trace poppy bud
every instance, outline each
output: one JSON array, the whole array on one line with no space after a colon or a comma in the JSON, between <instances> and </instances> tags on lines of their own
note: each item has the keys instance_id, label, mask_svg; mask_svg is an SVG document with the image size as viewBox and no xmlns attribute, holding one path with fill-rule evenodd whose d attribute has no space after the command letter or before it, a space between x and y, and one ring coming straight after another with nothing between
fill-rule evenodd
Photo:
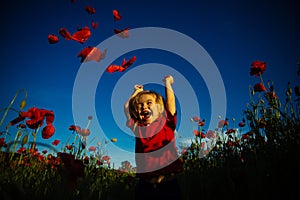
<instances>
[{"instance_id":1,"label":"poppy bud","mask_svg":"<svg viewBox=\"0 0 300 200\"><path fill-rule=\"evenodd\" d=\"M26 105L26 99L23 99L20 104L20 110L23 110Z\"/></svg>"},{"instance_id":2,"label":"poppy bud","mask_svg":"<svg viewBox=\"0 0 300 200\"><path fill-rule=\"evenodd\" d=\"M21 142L22 146L26 144L27 144L28 140L28 134L26 134L23 138Z\"/></svg>"}]
</instances>

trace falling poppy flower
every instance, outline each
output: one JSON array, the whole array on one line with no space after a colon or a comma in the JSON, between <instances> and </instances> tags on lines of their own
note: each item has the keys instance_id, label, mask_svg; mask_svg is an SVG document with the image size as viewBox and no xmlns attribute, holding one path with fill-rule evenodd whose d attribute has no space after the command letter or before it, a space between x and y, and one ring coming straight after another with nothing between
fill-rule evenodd
<instances>
[{"instance_id":1,"label":"falling poppy flower","mask_svg":"<svg viewBox=\"0 0 300 200\"><path fill-rule=\"evenodd\" d=\"M131 57L127 62L125 58L124 58L122 63L122 67L126 69L133 64L136 60L136 56L132 56L134 57Z\"/></svg>"},{"instance_id":2,"label":"falling poppy flower","mask_svg":"<svg viewBox=\"0 0 300 200\"><path fill-rule=\"evenodd\" d=\"M253 76L259 76L264 73L264 72L266 69L266 62L258 61L254 61L251 66L250 71L250 75Z\"/></svg>"},{"instance_id":3,"label":"falling poppy flower","mask_svg":"<svg viewBox=\"0 0 300 200\"><path fill-rule=\"evenodd\" d=\"M87 5L85 9L90 15L97 13L96 12L95 8L91 7L92 6Z\"/></svg>"},{"instance_id":4,"label":"falling poppy flower","mask_svg":"<svg viewBox=\"0 0 300 200\"><path fill-rule=\"evenodd\" d=\"M48 36L48 43L50 44L54 44L58 42L59 40L59 39L56 35L50 34Z\"/></svg>"},{"instance_id":5,"label":"falling poppy flower","mask_svg":"<svg viewBox=\"0 0 300 200\"><path fill-rule=\"evenodd\" d=\"M92 19L91 26L94 28L92 29L96 29L98 26L98 22L96 22L93 20Z\"/></svg>"},{"instance_id":6,"label":"falling poppy flower","mask_svg":"<svg viewBox=\"0 0 300 200\"><path fill-rule=\"evenodd\" d=\"M105 49L101 54L100 50L96 47L94 47L88 46L78 53L77 57L81 57L81 62L86 62L94 60L94 61L99 62L101 62L99 61L105 58L107 49Z\"/></svg>"},{"instance_id":7,"label":"falling poppy flower","mask_svg":"<svg viewBox=\"0 0 300 200\"><path fill-rule=\"evenodd\" d=\"M132 56L134 57L130 58L127 62L125 58L123 59L122 64L121 66L117 65L111 65L106 68L106 71L110 73L113 73L119 71L119 72L123 72L136 61L136 56Z\"/></svg>"},{"instance_id":8,"label":"falling poppy flower","mask_svg":"<svg viewBox=\"0 0 300 200\"><path fill-rule=\"evenodd\" d=\"M111 12L113 12L114 21L120 20L122 18L119 11L115 9Z\"/></svg>"},{"instance_id":9,"label":"falling poppy flower","mask_svg":"<svg viewBox=\"0 0 300 200\"><path fill-rule=\"evenodd\" d=\"M124 38L128 38L129 36L129 28L126 28L121 30L117 29L114 29L114 33L118 35L119 37Z\"/></svg>"},{"instance_id":10,"label":"falling poppy flower","mask_svg":"<svg viewBox=\"0 0 300 200\"><path fill-rule=\"evenodd\" d=\"M113 73L117 71L121 71L121 68L123 67L116 65L110 65L106 68L106 72Z\"/></svg>"},{"instance_id":11,"label":"falling poppy flower","mask_svg":"<svg viewBox=\"0 0 300 200\"><path fill-rule=\"evenodd\" d=\"M60 140L54 140L52 143L52 145L57 146L60 142Z\"/></svg>"},{"instance_id":12,"label":"falling poppy flower","mask_svg":"<svg viewBox=\"0 0 300 200\"><path fill-rule=\"evenodd\" d=\"M85 27L77 29L79 30L73 34L72 33L71 39L83 44L86 40L87 41L90 36L91 36L91 32L89 27L87 26Z\"/></svg>"},{"instance_id":13,"label":"falling poppy flower","mask_svg":"<svg viewBox=\"0 0 300 200\"><path fill-rule=\"evenodd\" d=\"M72 38L72 36L69 31L65 28L60 28L59 33L61 36L67 40L71 40Z\"/></svg>"},{"instance_id":14,"label":"falling poppy flower","mask_svg":"<svg viewBox=\"0 0 300 200\"><path fill-rule=\"evenodd\" d=\"M254 90L254 92L260 92L267 91L267 89L265 87L262 83L259 83L255 84L253 88Z\"/></svg>"}]
</instances>

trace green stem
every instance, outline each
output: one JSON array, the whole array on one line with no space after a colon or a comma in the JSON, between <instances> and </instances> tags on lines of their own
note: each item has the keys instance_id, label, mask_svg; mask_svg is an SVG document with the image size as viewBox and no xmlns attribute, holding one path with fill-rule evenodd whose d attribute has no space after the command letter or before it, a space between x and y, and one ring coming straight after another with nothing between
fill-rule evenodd
<instances>
[{"instance_id":1,"label":"green stem","mask_svg":"<svg viewBox=\"0 0 300 200\"><path fill-rule=\"evenodd\" d=\"M262 84L265 86L264 82L262 78L262 74L260 72L259 76Z\"/></svg>"},{"instance_id":2,"label":"green stem","mask_svg":"<svg viewBox=\"0 0 300 200\"><path fill-rule=\"evenodd\" d=\"M19 89L16 93L9 105L6 109L4 114L0 122L0 127L3 123L4 119L5 119L8 112L15 101L15 100L21 91L23 91L25 93L25 97L24 97L26 100L27 96L27 91L24 89Z\"/></svg>"}]
</instances>

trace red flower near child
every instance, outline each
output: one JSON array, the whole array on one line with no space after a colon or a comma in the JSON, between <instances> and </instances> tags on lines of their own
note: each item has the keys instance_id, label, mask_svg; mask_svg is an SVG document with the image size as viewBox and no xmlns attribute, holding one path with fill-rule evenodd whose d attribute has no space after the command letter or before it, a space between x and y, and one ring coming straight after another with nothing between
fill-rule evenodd
<instances>
[{"instance_id":1,"label":"red flower near child","mask_svg":"<svg viewBox=\"0 0 300 200\"><path fill-rule=\"evenodd\" d=\"M254 61L251 66L250 73L251 76L259 76L264 73L264 72L266 69L266 62L258 61Z\"/></svg>"}]
</instances>

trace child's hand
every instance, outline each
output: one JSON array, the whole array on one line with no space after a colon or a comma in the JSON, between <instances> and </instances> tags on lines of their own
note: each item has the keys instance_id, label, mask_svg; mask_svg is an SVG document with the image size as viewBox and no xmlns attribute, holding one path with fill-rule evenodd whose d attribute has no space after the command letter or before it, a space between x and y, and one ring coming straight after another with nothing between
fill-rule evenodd
<instances>
[{"instance_id":1,"label":"child's hand","mask_svg":"<svg viewBox=\"0 0 300 200\"><path fill-rule=\"evenodd\" d=\"M134 90L137 91L143 91L143 85L134 84L136 85L134 85Z\"/></svg>"},{"instance_id":2,"label":"child's hand","mask_svg":"<svg viewBox=\"0 0 300 200\"><path fill-rule=\"evenodd\" d=\"M172 76L170 75L166 76L165 76L163 80L166 84L173 84L174 82L174 80Z\"/></svg>"}]
</instances>

